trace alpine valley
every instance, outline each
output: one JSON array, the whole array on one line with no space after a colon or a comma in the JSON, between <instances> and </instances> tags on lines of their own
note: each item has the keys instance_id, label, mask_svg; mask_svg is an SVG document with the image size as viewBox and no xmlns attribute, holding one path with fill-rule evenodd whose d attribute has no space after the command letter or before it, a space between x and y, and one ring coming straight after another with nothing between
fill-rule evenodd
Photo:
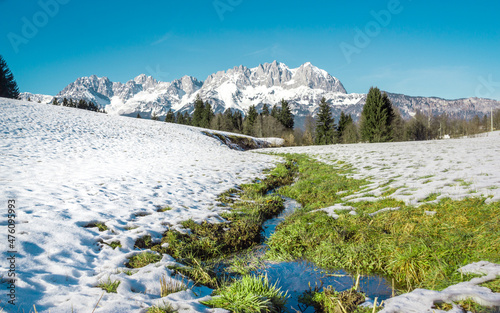
<instances>
[{"instance_id":1,"label":"alpine valley","mask_svg":"<svg viewBox=\"0 0 500 313\"><path fill-rule=\"evenodd\" d=\"M354 120L359 119L367 94L347 93L340 80L308 62L297 68L292 69L282 63L275 61L271 63L265 63L253 68L241 66L209 75L204 82L188 75L170 82L158 81L152 77L142 74L125 83L113 82L106 77L82 77L67 86L54 97L60 99L64 98L77 100L82 99L93 102L110 114L136 117L138 113L145 118L149 118L154 114L163 119L169 110L191 113L194 109L194 101L198 95L205 101L209 101L216 114L227 109L238 110L244 113L254 104L259 112L264 104L273 105L278 104L282 98L288 101L295 116L295 125L301 127L306 116L310 114L314 116L318 113L320 98L325 97L330 104L336 121L342 111L353 116ZM482 98L469 98L450 100L434 97L416 97L387 92L393 104L398 107L403 118L410 118L419 110L427 114L436 115L446 113L453 117L472 118L475 114L482 116L489 113L491 109L500 108L500 101ZM51 103L53 96L26 93L21 93L21 98L44 103Z\"/></svg>"}]
</instances>

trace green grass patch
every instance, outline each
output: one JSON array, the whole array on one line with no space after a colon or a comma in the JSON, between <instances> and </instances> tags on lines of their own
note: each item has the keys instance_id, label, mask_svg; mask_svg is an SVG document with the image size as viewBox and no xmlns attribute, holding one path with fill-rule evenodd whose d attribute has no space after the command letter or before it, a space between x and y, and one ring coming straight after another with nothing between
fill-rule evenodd
<instances>
[{"instance_id":1,"label":"green grass patch","mask_svg":"<svg viewBox=\"0 0 500 313\"><path fill-rule=\"evenodd\" d=\"M97 227L100 232L102 232L108 230L108 228L104 223L100 222L92 222L84 226L84 228L92 228Z\"/></svg>"},{"instance_id":2,"label":"green grass patch","mask_svg":"<svg viewBox=\"0 0 500 313\"><path fill-rule=\"evenodd\" d=\"M164 276L160 279L160 295L161 297L165 297L169 295L170 294L189 289L188 288L188 281L184 279L180 280L181 281L176 280L172 280L174 279Z\"/></svg>"},{"instance_id":3,"label":"green grass patch","mask_svg":"<svg viewBox=\"0 0 500 313\"><path fill-rule=\"evenodd\" d=\"M224 282L221 278L217 276L213 268L214 263L209 263L200 261L194 257L188 257L183 260L184 266L169 266L168 268L172 270L189 278L194 281L196 285L203 285L215 289L224 284Z\"/></svg>"},{"instance_id":4,"label":"green grass patch","mask_svg":"<svg viewBox=\"0 0 500 313\"><path fill-rule=\"evenodd\" d=\"M301 162L308 158L295 156L299 167L299 180L293 185L280 189L280 193L295 199L303 205L303 209L298 210L277 227L277 231L269 240L270 249L268 257L278 260L291 260L303 257L321 267L335 269L344 269L353 273L378 274L395 278L398 289L409 290L416 288L441 289L469 278L458 273L457 269L469 263L484 260L496 263L500 262L500 215L500 205L496 203L486 204L482 198L470 198L458 201L443 198L439 203L427 204L416 207L406 206L403 202L388 198L372 202L346 203L355 207L358 214L354 216L339 212L339 219L334 219L323 212L311 212L312 210L330 206L341 201L336 194L339 190L348 190L342 197L358 190L366 182L347 178L339 170L325 164L313 161ZM367 214L386 208L400 207L399 211L388 211L371 217ZM423 211L436 211L436 215L428 216Z\"/></svg>"},{"instance_id":5,"label":"green grass patch","mask_svg":"<svg viewBox=\"0 0 500 313\"><path fill-rule=\"evenodd\" d=\"M500 277L496 279L492 281L491 281L481 284L481 286L488 288L493 292L498 293L500 293Z\"/></svg>"},{"instance_id":6,"label":"green grass patch","mask_svg":"<svg viewBox=\"0 0 500 313\"><path fill-rule=\"evenodd\" d=\"M148 252L142 252L142 253L132 256L129 260L125 265L129 268L140 268L152 263L156 263L160 261L162 257L163 256L154 253Z\"/></svg>"},{"instance_id":7,"label":"green grass patch","mask_svg":"<svg viewBox=\"0 0 500 313\"><path fill-rule=\"evenodd\" d=\"M430 178L434 177L434 175L426 175L424 176L418 177L417 180L427 179Z\"/></svg>"},{"instance_id":8,"label":"green grass patch","mask_svg":"<svg viewBox=\"0 0 500 313\"><path fill-rule=\"evenodd\" d=\"M402 187L398 187L400 188L389 188L383 191L383 194L382 192L381 197L387 197L393 194L399 189Z\"/></svg>"},{"instance_id":9,"label":"green grass patch","mask_svg":"<svg viewBox=\"0 0 500 313\"><path fill-rule=\"evenodd\" d=\"M269 242L271 249L269 256L281 259L291 259L303 257L323 267L332 268L342 268L353 272L368 273L377 273L394 277L399 286L408 290L419 287L434 289L444 287L464 279L455 271L461 266L482 260L500 263L500 232L498 228L500 209L498 204L485 204L482 199L469 199L458 201L446 199L437 204L422 206L418 208L404 207L397 211L385 212L372 217L362 213L355 216L343 214L336 220L322 212L310 213L304 210L296 213L281 225ZM436 216L425 216L424 210L437 212Z\"/></svg>"},{"instance_id":10,"label":"green grass patch","mask_svg":"<svg viewBox=\"0 0 500 313\"><path fill-rule=\"evenodd\" d=\"M179 311L175 310L171 304L172 303L166 302L165 304L165 302L161 305L150 307L147 311L147 313L174 313Z\"/></svg>"},{"instance_id":11,"label":"green grass patch","mask_svg":"<svg viewBox=\"0 0 500 313\"><path fill-rule=\"evenodd\" d=\"M453 302L457 305L466 311L463 312L480 313L491 313L498 312L498 310L492 309L494 308L482 306L478 304L471 299L468 299L464 300ZM435 303L434 308L441 310L448 311L452 310L453 306L449 303Z\"/></svg>"},{"instance_id":12,"label":"green grass patch","mask_svg":"<svg viewBox=\"0 0 500 313\"><path fill-rule=\"evenodd\" d=\"M166 249L161 247L161 242L153 242L151 237L150 235L146 235L136 240L134 247L135 248L143 250L148 249L155 251L161 254L162 254L166 253Z\"/></svg>"},{"instance_id":13,"label":"green grass patch","mask_svg":"<svg viewBox=\"0 0 500 313\"><path fill-rule=\"evenodd\" d=\"M318 209L336 203L341 202L341 198L348 196L361 190L362 186L366 185L369 181L349 178L345 174L352 174L352 169L345 165L340 169L320 162L303 155L291 155L296 161L299 173L299 180L292 185L280 188L279 193L296 200L303 206L312 209ZM341 191L346 193L336 194Z\"/></svg>"},{"instance_id":14,"label":"green grass patch","mask_svg":"<svg viewBox=\"0 0 500 313\"><path fill-rule=\"evenodd\" d=\"M230 222L215 224L204 222L199 224L191 220L183 222L181 226L191 230L190 235L171 229L165 232L162 239L162 243L168 243L167 252L176 259L196 258L203 261L224 256L254 246L262 241L261 235L263 222L268 219L279 214L284 209L282 197L274 195L267 195L268 191L283 185L293 183L296 167L292 159L288 159L285 163L280 164L274 169L262 180L257 180L253 183L242 185L240 190L232 189L220 195L218 199L223 203L232 205L232 212L221 215Z\"/></svg>"},{"instance_id":15,"label":"green grass patch","mask_svg":"<svg viewBox=\"0 0 500 313\"><path fill-rule=\"evenodd\" d=\"M428 202L436 200L441 194L442 193L432 193L427 196L427 197L420 201L421 202Z\"/></svg>"},{"instance_id":16,"label":"green grass patch","mask_svg":"<svg viewBox=\"0 0 500 313\"><path fill-rule=\"evenodd\" d=\"M473 184L473 182L468 182L463 179L454 179L454 181L459 183L460 186L465 186L465 187L469 186Z\"/></svg>"},{"instance_id":17,"label":"green grass patch","mask_svg":"<svg viewBox=\"0 0 500 313\"><path fill-rule=\"evenodd\" d=\"M369 308L369 312L364 308L359 308L358 306L365 301L365 295L353 288L340 292L337 291L330 286L326 287L322 292L318 286L312 289L310 285L309 290L305 291L299 298L299 309L303 312L309 307L313 307L316 312L337 313L354 312L352 313L373 312L373 308ZM381 308L376 308L375 312L381 310Z\"/></svg>"},{"instance_id":18,"label":"green grass patch","mask_svg":"<svg viewBox=\"0 0 500 313\"><path fill-rule=\"evenodd\" d=\"M122 247L120 241L114 241L110 243L107 243L105 242L103 243L109 246L114 249L116 249L118 247L122 248L120 247Z\"/></svg>"},{"instance_id":19,"label":"green grass patch","mask_svg":"<svg viewBox=\"0 0 500 313\"><path fill-rule=\"evenodd\" d=\"M165 207L157 209L157 212L165 212L171 210L172 210L172 208L168 206L166 207Z\"/></svg>"},{"instance_id":20,"label":"green grass patch","mask_svg":"<svg viewBox=\"0 0 500 313\"><path fill-rule=\"evenodd\" d=\"M215 308L223 308L235 312L253 312L257 313L264 312L283 312L287 298L287 294L281 291L276 285L271 284L265 276L253 276L249 275L243 277L230 285L219 289L215 293L219 296L207 301L200 302L203 304Z\"/></svg>"},{"instance_id":21,"label":"green grass patch","mask_svg":"<svg viewBox=\"0 0 500 313\"><path fill-rule=\"evenodd\" d=\"M98 285L96 286L104 290L109 293L117 293L117 289L120 283L120 281L118 280L112 282L110 279L109 277L107 282L102 282Z\"/></svg>"}]
</instances>

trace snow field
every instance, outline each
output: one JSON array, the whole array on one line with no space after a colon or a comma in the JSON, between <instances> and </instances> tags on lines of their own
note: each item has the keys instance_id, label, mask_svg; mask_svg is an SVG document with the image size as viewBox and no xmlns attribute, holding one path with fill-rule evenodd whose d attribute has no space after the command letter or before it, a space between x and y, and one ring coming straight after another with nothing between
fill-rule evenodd
<instances>
[{"instance_id":1,"label":"snow field","mask_svg":"<svg viewBox=\"0 0 500 313\"><path fill-rule=\"evenodd\" d=\"M305 153L323 162L338 166L344 166L337 161L343 161L352 166L355 172L351 177L359 179L366 178L372 182L361 191L353 195L343 198L344 202L375 201L380 199L383 193L391 189L396 190L388 196L400 200L411 205L418 205L425 202L436 202L445 197L456 199L479 196L489 197L488 202L500 201L500 131L488 133L482 137L415 142L407 142L298 147L271 149L271 151L285 153ZM433 194L435 199L429 201L425 199Z\"/></svg>"},{"instance_id":2,"label":"snow field","mask_svg":"<svg viewBox=\"0 0 500 313\"><path fill-rule=\"evenodd\" d=\"M133 247L136 240L146 234L158 239L168 227L175 227L179 222L192 218L196 221L221 219L218 214L223 208L215 207L215 196L226 190L261 176L263 169L273 167L278 158L265 155L231 150L215 139L201 134L201 129L155 121L113 116L75 109L13 100L0 99L1 114L0 121L0 198L5 207L1 212L0 231L2 238L7 236L7 219L5 214L8 199L15 199L17 204L16 217L17 278L16 285L17 305L14 309L5 305L8 290L2 286L0 293L0 307L9 312L29 312L35 304L38 312L91 312L103 293L97 286L100 282L119 280L118 293L105 293L99 304L99 312L143 312L145 308L168 299L175 307L202 312L208 310L197 301L210 293L209 288L195 288L160 299L160 278L171 273L164 267L176 262L166 254L161 261L137 270L130 276L124 273L127 258L141 252ZM4 252L0 261L0 276L5 284L7 264L7 240L1 240L0 251ZM91 222L103 222L109 229L101 232L96 228L83 228ZM120 240L122 247L114 249L99 242L109 243ZM172 209L161 213L156 211L167 206Z\"/></svg>"}]
</instances>

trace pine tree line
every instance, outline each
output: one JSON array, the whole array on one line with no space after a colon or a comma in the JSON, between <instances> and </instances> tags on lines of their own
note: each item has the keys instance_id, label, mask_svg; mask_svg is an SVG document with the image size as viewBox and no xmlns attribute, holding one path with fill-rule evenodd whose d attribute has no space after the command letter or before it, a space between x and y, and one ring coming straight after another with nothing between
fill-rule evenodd
<instances>
[{"instance_id":1,"label":"pine tree line","mask_svg":"<svg viewBox=\"0 0 500 313\"><path fill-rule=\"evenodd\" d=\"M96 112L105 113L106 113L104 109L101 110L95 103L91 101L87 101L83 99L76 101L72 99L63 98L61 102L56 98L53 98L52 103L53 105L57 105L74 108L82 109Z\"/></svg>"},{"instance_id":2,"label":"pine tree line","mask_svg":"<svg viewBox=\"0 0 500 313\"><path fill-rule=\"evenodd\" d=\"M166 113L165 122L181 124L217 130L244 134L259 137L282 137L293 132L294 118L289 104L286 100L282 99L279 105L274 105L270 111L269 105L264 104L259 114L255 106L250 106L245 116L238 110L227 109L222 113L215 114L209 101L204 102L198 95L194 103L194 112L190 115L187 111L174 113L171 109Z\"/></svg>"}]
</instances>

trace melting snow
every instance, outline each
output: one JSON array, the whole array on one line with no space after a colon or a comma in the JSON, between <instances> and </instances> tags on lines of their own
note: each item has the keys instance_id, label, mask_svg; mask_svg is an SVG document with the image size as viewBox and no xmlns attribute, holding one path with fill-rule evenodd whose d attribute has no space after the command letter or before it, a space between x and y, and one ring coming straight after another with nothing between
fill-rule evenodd
<instances>
[{"instance_id":1,"label":"melting snow","mask_svg":"<svg viewBox=\"0 0 500 313\"><path fill-rule=\"evenodd\" d=\"M262 175L263 169L273 167L278 158L266 155L232 150L217 140L201 134L202 129L142 119L113 116L86 111L37 103L0 99L2 110L0 126L0 195L6 213L7 199L15 199L17 203L16 247L18 252L17 263L17 305L14 312L30 311L35 303L38 312L91 312L104 291L95 287L102 281L121 281L117 293L105 293L99 304L99 312L138 312L158 302L167 300L180 307L201 312L213 311L199 304L197 299L211 292L199 288L160 299L160 277L172 274L164 267L176 261L166 254L159 263L146 266L130 276L123 273L127 258L141 251L133 248L135 240L147 234L158 240L166 229L190 218L197 220L222 220L218 214L223 208L214 207L216 196L223 191ZM0 276L4 278L0 291L0 307L4 307L7 300L6 278L7 256L4 252L0 260ZM7 217L2 213L0 250L7 251ZM97 228L83 228L90 222L104 222L109 229L100 233ZM121 241L122 247L114 249L99 242ZM168 206L173 209L165 212L157 212L158 208Z\"/></svg>"}]
</instances>

